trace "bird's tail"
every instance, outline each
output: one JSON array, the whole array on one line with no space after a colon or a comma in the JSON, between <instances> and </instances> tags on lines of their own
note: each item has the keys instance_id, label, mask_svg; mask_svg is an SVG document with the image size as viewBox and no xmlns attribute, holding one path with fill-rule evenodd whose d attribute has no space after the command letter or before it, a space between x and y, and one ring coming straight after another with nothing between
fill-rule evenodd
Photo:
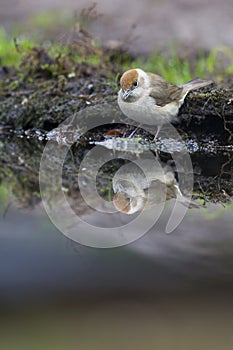
<instances>
[{"instance_id":1,"label":"bird's tail","mask_svg":"<svg viewBox=\"0 0 233 350\"><path fill-rule=\"evenodd\" d=\"M195 78L193 79L181 86L183 88L183 92L186 93L187 93L192 90L198 89L199 88L204 87L213 83L214 82L210 80L206 80L198 78Z\"/></svg>"}]
</instances>

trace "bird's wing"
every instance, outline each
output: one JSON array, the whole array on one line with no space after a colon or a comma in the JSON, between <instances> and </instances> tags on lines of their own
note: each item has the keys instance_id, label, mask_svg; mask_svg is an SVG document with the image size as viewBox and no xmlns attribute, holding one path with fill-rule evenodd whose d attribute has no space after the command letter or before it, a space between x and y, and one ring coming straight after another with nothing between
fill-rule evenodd
<instances>
[{"instance_id":1,"label":"bird's wing","mask_svg":"<svg viewBox=\"0 0 233 350\"><path fill-rule=\"evenodd\" d=\"M173 101L178 101L182 98L183 94L183 88L169 83L161 77L157 75L149 73L148 74L150 77L151 84L152 86L149 93L149 96L154 98L157 105L162 107L169 103Z\"/></svg>"},{"instance_id":2,"label":"bird's wing","mask_svg":"<svg viewBox=\"0 0 233 350\"><path fill-rule=\"evenodd\" d=\"M150 184L150 185L146 192L147 201L151 204L153 203L156 204L161 203L172 198L176 198L177 194L176 188L172 185L168 186L163 182L159 180L153 180Z\"/></svg>"},{"instance_id":3,"label":"bird's wing","mask_svg":"<svg viewBox=\"0 0 233 350\"><path fill-rule=\"evenodd\" d=\"M147 205L153 205L161 203L164 203L166 199L166 187L165 183L159 180L153 180L150 184L149 188L148 188L145 190L147 202Z\"/></svg>"}]
</instances>

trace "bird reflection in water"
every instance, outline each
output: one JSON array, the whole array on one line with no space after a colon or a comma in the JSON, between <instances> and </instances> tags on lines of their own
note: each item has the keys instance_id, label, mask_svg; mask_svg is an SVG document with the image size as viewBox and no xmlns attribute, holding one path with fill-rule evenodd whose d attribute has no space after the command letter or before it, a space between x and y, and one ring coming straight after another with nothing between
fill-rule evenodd
<instances>
[{"instance_id":1,"label":"bird reflection in water","mask_svg":"<svg viewBox=\"0 0 233 350\"><path fill-rule=\"evenodd\" d=\"M168 164L157 161L154 162L150 159L144 159L139 162L139 166L135 163L128 163L122 166L115 174L112 182L114 195L113 202L116 209L121 212L127 214L133 214L143 210L144 208L163 203L168 200L175 198L181 203L190 208L199 208L199 204L195 203L194 201L190 200L181 192L178 181L176 180L175 173L172 167Z\"/></svg>"}]
</instances>

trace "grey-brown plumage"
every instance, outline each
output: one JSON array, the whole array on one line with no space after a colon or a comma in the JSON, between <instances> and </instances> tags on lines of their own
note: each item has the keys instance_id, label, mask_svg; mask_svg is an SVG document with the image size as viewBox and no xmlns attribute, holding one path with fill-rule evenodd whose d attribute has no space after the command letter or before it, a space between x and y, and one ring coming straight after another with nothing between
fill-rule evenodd
<instances>
[{"instance_id":1,"label":"grey-brown plumage","mask_svg":"<svg viewBox=\"0 0 233 350\"><path fill-rule=\"evenodd\" d=\"M155 74L149 73L148 74L151 80L151 82L154 82L150 90L149 96L153 97L155 100L157 105L162 107L172 102L177 100L180 101L189 91L197 89L205 86L210 84L212 82L197 78L193 79L186 83L180 86L178 86L171 84L166 81L161 77L157 75L156 74L156 79L154 78Z\"/></svg>"}]
</instances>

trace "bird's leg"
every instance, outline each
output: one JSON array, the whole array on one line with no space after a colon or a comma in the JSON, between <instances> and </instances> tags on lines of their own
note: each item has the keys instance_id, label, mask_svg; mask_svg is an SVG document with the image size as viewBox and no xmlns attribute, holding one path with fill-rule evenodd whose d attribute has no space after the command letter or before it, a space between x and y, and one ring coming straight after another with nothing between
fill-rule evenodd
<instances>
[{"instance_id":1,"label":"bird's leg","mask_svg":"<svg viewBox=\"0 0 233 350\"><path fill-rule=\"evenodd\" d=\"M128 138L131 139L129 138L133 138L132 137L138 130L142 125L142 123L140 123L135 129L134 131L133 129L133 131L129 136Z\"/></svg>"},{"instance_id":2,"label":"bird's leg","mask_svg":"<svg viewBox=\"0 0 233 350\"><path fill-rule=\"evenodd\" d=\"M161 128L160 124L157 128L157 130L153 140L154 142L156 140L161 129Z\"/></svg>"},{"instance_id":3,"label":"bird's leg","mask_svg":"<svg viewBox=\"0 0 233 350\"><path fill-rule=\"evenodd\" d=\"M177 196L182 197L183 197L183 195L180 189L178 184L175 184L174 187L176 188L177 192Z\"/></svg>"}]
</instances>

